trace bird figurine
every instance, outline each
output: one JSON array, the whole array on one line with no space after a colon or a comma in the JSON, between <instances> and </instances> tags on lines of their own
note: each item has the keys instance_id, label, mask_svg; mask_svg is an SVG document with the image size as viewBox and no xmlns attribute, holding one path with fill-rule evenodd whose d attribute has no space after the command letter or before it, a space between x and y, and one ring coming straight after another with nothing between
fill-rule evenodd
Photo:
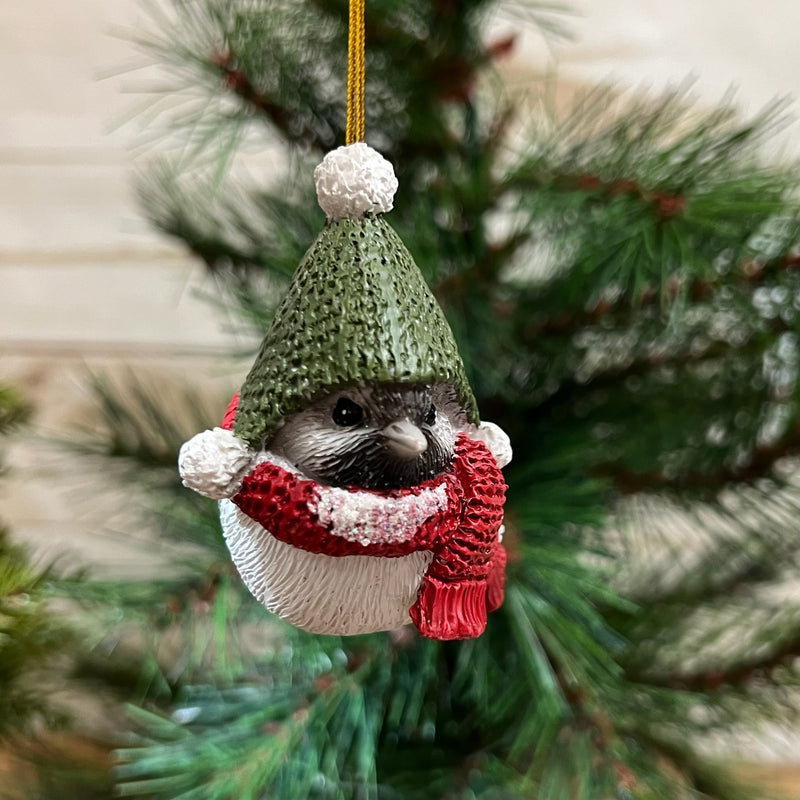
<instances>
[{"instance_id":1,"label":"bird figurine","mask_svg":"<svg viewBox=\"0 0 800 800\"><path fill-rule=\"evenodd\" d=\"M245 585L267 608L290 623L314 633L346 635L391 629L412 622L423 636L459 640L481 635L488 614L502 603L506 555L501 543L505 484L500 469L511 460L510 440L498 426L481 421L449 326L408 251L382 216L390 209L397 184L391 165L367 145L359 143L330 152L315 172L318 198L328 220L301 262L239 394L233 398L219 428L200 433L180 448L179 469L185 485L219 501L224 538Z\"/></svg>"}]
</instances>

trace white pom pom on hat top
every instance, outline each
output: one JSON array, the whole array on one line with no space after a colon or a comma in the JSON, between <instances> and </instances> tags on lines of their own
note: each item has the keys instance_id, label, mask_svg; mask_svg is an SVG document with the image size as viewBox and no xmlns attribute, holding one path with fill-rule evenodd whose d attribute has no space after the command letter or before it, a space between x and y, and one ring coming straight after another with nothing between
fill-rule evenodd
<instances>
[{"instance_id":1,"label":"white pom pom on hat top","mask_svg":"<svg viewBox=\"0 0 800 800\"><path fill-rule=\"evenodd\" d=\"M368 212L385 213L392 209L394 196L399 185L391 163L362 141L349 145L340 147L328 153L314 171L314 177L319 205L330 221L345 219L358 219Z\"/></svg>"}]
</instances>

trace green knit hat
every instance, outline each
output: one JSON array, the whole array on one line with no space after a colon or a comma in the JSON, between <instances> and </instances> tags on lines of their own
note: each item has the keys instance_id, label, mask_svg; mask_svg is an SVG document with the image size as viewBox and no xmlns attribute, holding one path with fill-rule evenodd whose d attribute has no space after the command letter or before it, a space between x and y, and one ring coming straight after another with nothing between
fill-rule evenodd
<instances>
[{"instance_id":1,"label":"green knit hat","mask_svg":"<svg viewBox=\"0 0 800 800\"><path fill-rule=\"evenodd\" d=\"M251 447L260 448L281 418L304 409L309 403L339 388L365 383L445 383L453 387L470 423L479 423L478 411L453 335L443 314L406 247L379 213L390 208L397 182L390 164L363 143L330 152L315 174L320 202L329 220L303 258L282 301L241 390L233 431ZM325 164L338 154L338 161Z\"/></svg>"}]
</instances>

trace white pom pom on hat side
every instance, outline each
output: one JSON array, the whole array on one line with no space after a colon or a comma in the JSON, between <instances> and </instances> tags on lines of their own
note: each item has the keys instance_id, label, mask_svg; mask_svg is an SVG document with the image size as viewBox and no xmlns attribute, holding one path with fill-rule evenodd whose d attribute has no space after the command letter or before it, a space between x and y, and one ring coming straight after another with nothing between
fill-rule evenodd
<instances>
[{"instance_id":1,"label":"white pom pom on hat side","mask_svg":"<svg viewBox=\"0 0 800 800\"><path fill-rule=\"evenodd\" d=\"M385 213L392 209L394 196L399 185L391 163L376 151L362 141L335 149L328 153L314 171L314 177L319 204L329 221L344 219L358 219L366 213Z\"/></svg>"},{"instance_id":2,"label":"white pom pom on hat side","mask_svg":"<svg viewBox=\"0 0 800 800\"><path fill-rule=\"evenodd\" d=\"M234 496L238 492L243 477L251 468L254 455L241 440L228 430L217 427L199 433L181 446L178 459L179 472L184 486L191 488L205 496L217 500Z\"/></svg>"}]
</instances>

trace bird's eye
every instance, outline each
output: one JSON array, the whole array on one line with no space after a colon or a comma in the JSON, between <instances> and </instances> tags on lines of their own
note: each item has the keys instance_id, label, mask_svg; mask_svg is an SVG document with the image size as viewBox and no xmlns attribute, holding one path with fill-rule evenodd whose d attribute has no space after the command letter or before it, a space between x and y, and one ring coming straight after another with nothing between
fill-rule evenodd
<instances>
[{"instance_id":1,"label":"bird's eye","mask_svg":"<svg viewBox=\"0 0 800 800\"><path fill-rule=\"evenodd\" d=\"M435 423L436 419L436 412L435 405L431 404L424 421L425 425L431 426Z\"/></svg>"},{"instance_id":2,"label":"bird's eye","mask_svg":"<svg viewBox=\"0 0 800 800\"><path fill-rule=\"evenodd\" d=\"M339 426L346 427L352 426L360 423L364 418L363 408L358 404L346 397L340 397L332 413L332 418L335 424Z\"/></svg>"}]
</instances>

